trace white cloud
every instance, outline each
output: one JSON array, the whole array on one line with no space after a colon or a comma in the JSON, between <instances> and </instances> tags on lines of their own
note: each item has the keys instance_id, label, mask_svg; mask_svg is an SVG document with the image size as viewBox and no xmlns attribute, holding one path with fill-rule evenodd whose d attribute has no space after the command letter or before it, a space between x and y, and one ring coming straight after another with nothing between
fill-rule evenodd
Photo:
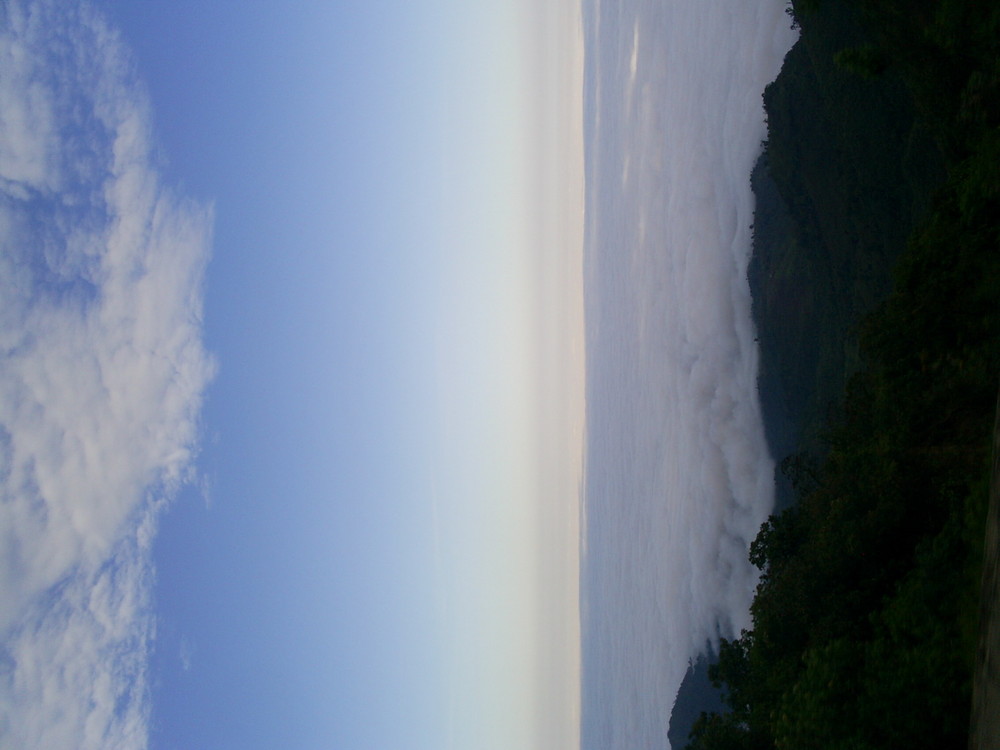
<instances>
[{"instance_id":1,"label":"white cloud","mask_svg":"<svg viewBox=\"0 0 1000 750\"><path fill-rule=\"evenodd\" d=\"M0 649L0 745L31 748L142 747L146 744L146 659L152 631L149 616L150 547L157 509L191 474L202 394L214 370L201 342L202 279L210 242L211 211L166 189L151 164L149 107L118 37L90 7L58 2L14 2L0 9Z\"/></svg>"},{"instance_id":2,"label":"white cloud","mask_svg":"<svg viewBox=\"0 0 1000 750\"><path fill-rule=\"evenodd\" d=\"M178 656L181 667L185 672L191 671L194 655L194 648L189 640L186 636L181 639L178 651Z\"/></svg>"},{"instance_id":3,"label":"white cloud","mask_svg":"<svg viewBox=\"0 0 1000 750\"><path fill-rule=\"evenodd\" d=\"M749 176L765 132L761 99L764 86L773 79L793 38L781 2L623 0L612 7L599 1L586 6L588 50L587 92L588 156L586 265L588 442L586 489L587 535L584 565L584 747L647 747L665 743L671 706L690 659L709 642L745 627L757 575L747 559L748 546L773 505L773 464L766 448L756 390L757 359L746 276L753 205Z\"/></svg>"}]
</instances>

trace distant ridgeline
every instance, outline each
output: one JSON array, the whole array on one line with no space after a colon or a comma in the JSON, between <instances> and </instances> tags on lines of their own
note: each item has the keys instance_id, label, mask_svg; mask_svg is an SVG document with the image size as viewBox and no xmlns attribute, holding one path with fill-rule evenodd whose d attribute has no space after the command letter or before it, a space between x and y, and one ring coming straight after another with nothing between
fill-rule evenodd
<instances>
[{"instance_id":1,"label":"distant ridgeline","mask_svg":"<svg viewBox=\"0 0 1000 750\"><path fill-rule=\"evenodd\" d=\"M752 608L753 629L723 643L709 676L724 689L729 712L702 714L690 733L690 748L958 748L966 745L992 428L1000 369L1000 93L1000 2L945 0L794 0L791 10L802 34L765 97L769 138L752 178L758 202L749 277L761 352L760 390L771 448L781 464L779 513L766 522L749 555L763 573Z\"/></svg>"}]
</instances>

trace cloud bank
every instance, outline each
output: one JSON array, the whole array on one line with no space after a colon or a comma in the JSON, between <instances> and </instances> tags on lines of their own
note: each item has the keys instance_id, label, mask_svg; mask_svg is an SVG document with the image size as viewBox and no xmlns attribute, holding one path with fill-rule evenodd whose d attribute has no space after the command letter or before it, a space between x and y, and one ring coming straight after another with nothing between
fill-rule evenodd
<instances>
[{"instance_id":1,"label":"cloud bank","mask_svg":"<svg viewBox=\"0 0 1000 750\"><path fill-rule=\"evenodd\" d=\"M663 747L672 705L690 659L721 634L732 635L746 625L757 576L747 560L748 547L773 505L773 463L767 451L756 389L757 357L746 277L753 215L749 176L765 132L760 93L776 74L793 37L780 2L595 1L584 4L587 61L585 90L586 206L585 277L587 352L587 440L582 573L583 672L583 748Z\"/></svg>"},{"instance_id":2,"label":"cloud bank","mask_svg":"<svg viewBox=\"0 0 1000 750\"><path fill-rule=\"evenodd\" d=\"M214 372L201 340L202 281L211 235L211 210L178 196L162 184L151 158L149 107L118 36L89 6L60 2L11 0L0 7L0 746L30 748L133 748L147 745L147 658L154 629L149 606L151 576L150 551L158 510L191 474L203 391Z\"/></svg>"}]
</instances>

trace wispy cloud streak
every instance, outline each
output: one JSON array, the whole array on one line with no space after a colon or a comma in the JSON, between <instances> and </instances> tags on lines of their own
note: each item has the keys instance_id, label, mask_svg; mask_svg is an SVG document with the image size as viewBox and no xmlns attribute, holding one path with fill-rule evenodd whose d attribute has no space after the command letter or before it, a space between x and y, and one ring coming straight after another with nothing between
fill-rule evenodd
<instances>
[{"instance_id":1,"label":"wispy cloud streak","mask_svg":"<svg viewBox=\"0 0 1000 750\"><path fill-rule=\"evenodd\" d=\"M214 368L201 342L202 281L211 235L211 211L165 189L152 163L149 108L128 55L114 31L88 6L56 2L11 2L0 7L0 746L57 748L144 747L147 741L146 661L153 630L149 612L150 550L157 510L190 475L202 396Z\"/></svg>"}]
</instances>

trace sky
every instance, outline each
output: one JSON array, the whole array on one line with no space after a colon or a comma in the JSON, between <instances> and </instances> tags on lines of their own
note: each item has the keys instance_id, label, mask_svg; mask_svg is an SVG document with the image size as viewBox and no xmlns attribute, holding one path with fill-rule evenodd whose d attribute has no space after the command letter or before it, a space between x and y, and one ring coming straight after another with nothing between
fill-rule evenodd
<instances>
[{"instance_id":1,"label":"sky","mask_svg":"<svg viewBox=\"0 0 1000 750\"><path fill-rule=\"evenodd\" d=\"M320 748L577 747L579 739L578 501L582 474L584 358L581 252L583 243L582 26L576 3L395 2L321 3L7 0L0 5L0 642L0 746L58 748Z\"/></svg>"}]
</instances>

